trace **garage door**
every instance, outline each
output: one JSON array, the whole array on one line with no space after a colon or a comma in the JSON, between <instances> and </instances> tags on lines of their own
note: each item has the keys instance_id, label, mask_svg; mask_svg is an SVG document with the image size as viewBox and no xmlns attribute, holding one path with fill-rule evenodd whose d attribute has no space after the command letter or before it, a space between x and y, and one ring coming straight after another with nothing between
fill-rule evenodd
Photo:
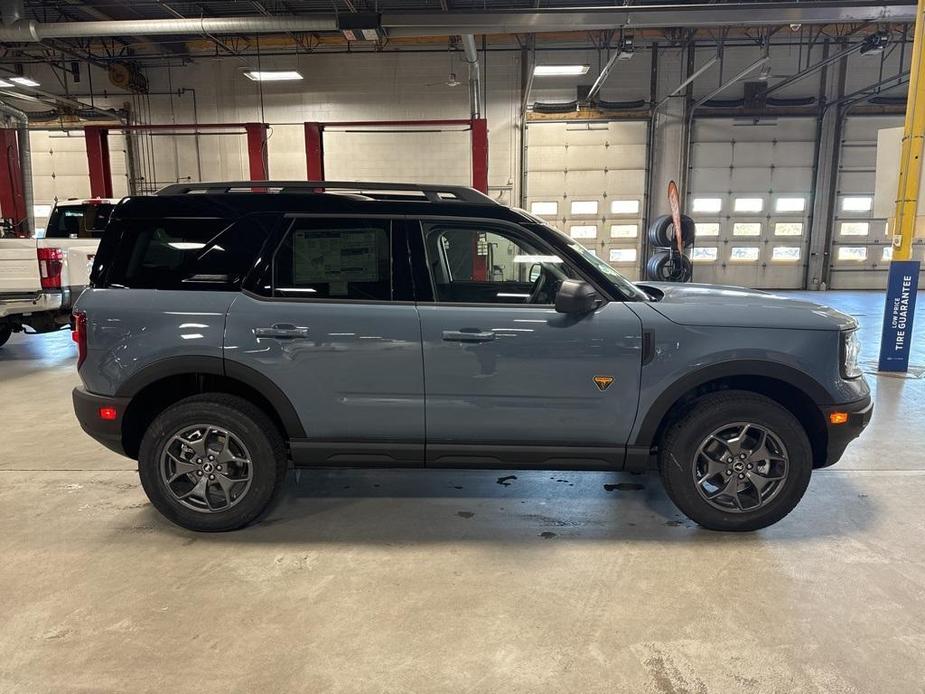
<instances>
[{"instance_id":1,"label":"garage door","mask_svg":"<svg viewBox=\"0 0 925 694\"><path fill-rule=\"evenodd\" d=\"M903 126L903 116L851 116L846 121L842 137L836 193L834 225L832 239L830 284L832 288L846 289L850 288L881 289L886 287L887 272L892 254L886 219L874 217L872 212L875 180L877 132L881 129ZM913 258L922 260L924 239L914 241Z\"/></svg>"},{"instance_id":2,"label":"garage door","mask_svg":"<svg viewBox=\"0 0 925 694\"><path fill-rule=\"evenodd\" d=\"M645 181L646 123L639 121L604 122L529 123L527 129L525 205L528 210L552 223L614 266L628 278L637 279Z\"/></svg>"},{"instance_id":3,"label":"garage door","mask_svg":"<svg viewBox=\"0 0 925 694\"><path fill-rule=\"evenodd\" d=\"M30 134L36 231L44 228L55 201L73 198L86 198L90 196L89 177L84 131L32 130ZM114 197L121 197L128 194L128 179L125 141L122 134L111 132L109 136L110 156Z\"/></svg>"},{"instance_id":4,"label":"garage door","mask_svg":"<svg viewBox=\"0 0 925 694\"><path fill-rule=\"evenodd\" d=\"M764 288L802 288L807 254L815 122L808 118L792 118L754 124L751 120L725 119L703 119L695 121L692 136L689 188L686 198L686 211L697 223L697 240L691 255L694 261L694 281Z\"/></svg>"}]
</instances>

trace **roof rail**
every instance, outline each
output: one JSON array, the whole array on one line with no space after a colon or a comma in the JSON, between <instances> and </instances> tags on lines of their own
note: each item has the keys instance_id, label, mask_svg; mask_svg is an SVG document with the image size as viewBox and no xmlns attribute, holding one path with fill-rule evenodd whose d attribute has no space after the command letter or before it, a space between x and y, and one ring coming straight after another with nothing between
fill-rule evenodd
<instances>
[{"instance_id":1,"label":"roof rail","mask_svg":"<svg viewBox=\"0 0 925 694\"><path fill-rule=\"evenodd\" d=\"M428 202L446 202L458 201L485 204L498 204L495 200L471 187L451 185L369 182L321 181L286 181L264 180L259 181L201 182L177 183L168 185L156 192L157 195L210 194L261 192L284 193L314 193L334 191L347 191L375 199L377 193L404 192L421 193ZM382 198L389 199L388 194Z\"/></svg>"}]
</instances>

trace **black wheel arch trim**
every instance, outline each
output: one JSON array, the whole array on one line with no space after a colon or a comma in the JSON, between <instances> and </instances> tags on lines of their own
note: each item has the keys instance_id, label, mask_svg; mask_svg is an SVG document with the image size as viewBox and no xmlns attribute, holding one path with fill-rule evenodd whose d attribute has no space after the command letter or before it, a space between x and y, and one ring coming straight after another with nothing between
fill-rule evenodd
<instances>
[{"instance_id":1,"label":"black wheel arch trim","mask_svg":"<svg viewBox=\"0 0 925 694\"><path fill-rule=\"evenodd\" d=\"M197 355L171 357L157 361L145 367L124 382L114 396L122 398L132 398L146 387L165 378L187 374L205 374L226 377L240 382L256 391L267 400L275 410L285 428L285 432L288 438L305 438L305 431L294 407L288 397L273 381L248 366L216 356Z\"/></svg>"},{"instance_id":2,"label":"black wheel arch trim","mask_svg":"<svg viewBox=\"0 0 925 694\"><path fill-rule=\"evenodd\" d=\"M782 364L757 360L735 360L707 366L681 377L662 392L642 417L642 422L634 441L629 445L650 447L656 444L655 437L664 418L679 399L686 393L710 382L725 378L756 376L770 378L783 382L803 392L808 398L821 407L831 401L831 396L821 384L809 375L795 368Z\"/></svg>"}]
</instances>

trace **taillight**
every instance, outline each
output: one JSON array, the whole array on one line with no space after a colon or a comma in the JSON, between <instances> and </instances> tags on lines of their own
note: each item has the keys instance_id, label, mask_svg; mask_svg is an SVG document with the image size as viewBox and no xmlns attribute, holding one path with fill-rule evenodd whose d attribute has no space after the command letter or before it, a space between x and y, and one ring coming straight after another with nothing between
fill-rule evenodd
<instances>
[{"instance_id":1,"label":"taillight","mask_svg":"<svg viewBox=\"0 0 925 694\"><path fill-rule=\"evenodd\" d=\"M78 352L77 367L79 368L85 360L87 353L87 320L86 313L82 311L76 311L72 317L73 321L72 340L77 344Z\"/></svg>"},{"instance_id":2,"label":"taillight","mask_svg":"<svg viewBox=\"0 0 925 694\"><path fill-rule=\"evenodd\" d=\"M62 249L56 248L38 248L37 252L40 274L41 285L43 289L50 289L61 288L61 275L64 259L64 255Z\"/></svg>"}]
</instances>

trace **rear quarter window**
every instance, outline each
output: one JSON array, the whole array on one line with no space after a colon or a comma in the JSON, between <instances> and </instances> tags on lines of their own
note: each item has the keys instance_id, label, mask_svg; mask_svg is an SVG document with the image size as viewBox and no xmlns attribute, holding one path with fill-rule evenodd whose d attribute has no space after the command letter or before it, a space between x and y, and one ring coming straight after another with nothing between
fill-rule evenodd
<instances>
[{"instance_id":1,"label":"rear quarter window","mask_svg":"<svg viewBox=\"0 0 925 694\"><path fill-rule=\"evenodd\" d=\"M263 216L253 216L236 221L220 218L175 218L114 220L107 234L118 235L116 247L106 260L106 280L100 286L148 289L236 291L247 273L253 266L269 234L273 220Z\"/></svg>"}]
</instances>

